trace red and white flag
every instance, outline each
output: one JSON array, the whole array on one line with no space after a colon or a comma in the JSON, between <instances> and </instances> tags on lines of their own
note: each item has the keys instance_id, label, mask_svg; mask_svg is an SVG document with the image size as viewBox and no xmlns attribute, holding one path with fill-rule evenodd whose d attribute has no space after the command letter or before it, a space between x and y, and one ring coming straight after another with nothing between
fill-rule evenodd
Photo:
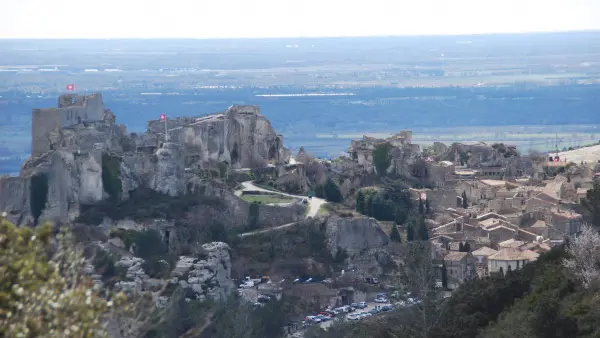
<instances>
[{"instance_id":1,"label":"red and white flag","mask_svg":"<svg viewBox=\"0 0 600 338\"><path fill-rule=\"evenodd\" d=\"M166 114L160 114L159 120L160 119L162 121L166 120Z\"/></svg>"},{"instance_id":2,"label":"red and white flag","mask_svg":"<svg viewBox=\"0 0 600 338\"><path fill-rule=\"evenodd\" d=\"M75 85L73 84L69 84L67 85L66 86L66 90L73 91L75 89Z\"/></svg>"}]
</instances>

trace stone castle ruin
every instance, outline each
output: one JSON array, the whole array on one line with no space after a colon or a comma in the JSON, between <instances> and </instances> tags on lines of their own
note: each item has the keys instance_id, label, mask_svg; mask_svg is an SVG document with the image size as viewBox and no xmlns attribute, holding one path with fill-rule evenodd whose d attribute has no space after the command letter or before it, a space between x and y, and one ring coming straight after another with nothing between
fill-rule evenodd
<instances>
[{"instance_id":1,"label":"stone castle ruin","mask_svg":"<svg viewBox=\"0 0 600 338\"><path fill-rule=\"evenodd\" d=\"M48 141L49 134L54 131L61 128L65 128L84 123L102 120L105 113L101 93L86 96L74 94L65 94L60 96L58 100L58 108L52 108L34 109L32 113L32 156L37 157L49 151L51 145Z\"/></svg>"},{"instance_id":2,"label":"stone castle ruin","mask_svg":"<svg viewBox=\"0 0 600 338\"><path fill-rule=\"evenodd\" d=\"M6 211L16 224L30 224L33 217L31 206L32 178L42 175L47 179L47 199L40 218L65 222L72 221L78 217L81 205L98 203L110 197L107 191L116 189L104 187L105 171L109 167L114 180L118 180L117 191L111 191L121 199L127 199L130 192L140 187L147 188L172 196L186 195L194 185L203 184L193 174L194 170L216 169L225 164L227 169L252 168L285 164L291 153L283 147L283 138L274 131L270 123L256 106L231 106L225 112L201 117L182 117L168 120L169 141L165 142L164 122L156 120L148 122L148 130L142 134L128 133L124 125L118 125L112 112L104 107L101 93L83 96L74 94L60 95L57 108L37 109L32 110L32 156L23 164L19 177L0 176L0 211Z\"/></svg>"}]
</instances>

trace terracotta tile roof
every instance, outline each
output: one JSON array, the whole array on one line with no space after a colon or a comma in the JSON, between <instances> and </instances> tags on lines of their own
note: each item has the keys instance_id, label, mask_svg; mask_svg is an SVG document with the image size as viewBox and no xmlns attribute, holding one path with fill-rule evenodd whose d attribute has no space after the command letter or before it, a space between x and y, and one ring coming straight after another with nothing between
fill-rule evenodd
<instances>
[{"instance_id":1,"label":"terracotta tile roof","mask_svg":"<svg viewBox=\"0 0 600 338\"><path fill-rule=\"evenodd\" d=\"M459 261L463 259L463 258L467 256L467 253L465 252L450 251L444 258L445 261Z\"/></svg>"},{"instance_id":2,"label":"terracotta tile roof","mask_svg":"<svg viewBox=\"0 0 600 338\"><path fill-rule=\"evenodd\" d=\"M499 248L500 247L507 248L518 248L526 244L526 242L513 239L511 239L498 243Z\"/></svg>"},{"instance_id":3,"label":"terracotta tile roof","mask_svg":"<svg viewBox=\"0 0 600 338\"><path fill-rule=\"evenodd\" d=\"M497 250L484 246L472 252L473 255L476 256L490 256L498 252Z\"/></svg>"},{"instance_id":4,"label":"terracotta tile roof","mask_svg":"<svg viewBox=\"0 0 600 338\"><path fill-rule=\"evenodd\" d=\"M532 261L537 259L539 255L536 253L529 250L521 250L517 248L503 248L496 253L488 257L489 260L513 261L516 260L527 260Z\"/></svg>"},{"instance_id":5,"label":"terracotta tile roof","mask_svg":"<svg viewBox=\"0 0 600 338\"><path fill-rule=\"evenodd\" d=\"M548 227L545 221L541 220L536 221L531 227L534 228L544 228Z\"/></svg>"}]
</instances>

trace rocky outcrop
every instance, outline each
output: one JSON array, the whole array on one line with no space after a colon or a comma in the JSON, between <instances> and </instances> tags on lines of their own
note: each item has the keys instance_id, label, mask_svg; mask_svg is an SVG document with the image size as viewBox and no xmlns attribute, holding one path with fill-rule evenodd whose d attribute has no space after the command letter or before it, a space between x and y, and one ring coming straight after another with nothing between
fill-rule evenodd
<instances>
[{"instance_id":1,"label":"rocky outcrop","mask_svg":"<svg viewBox=\"0 0 600 338\"><path fill-rule=\"evenodd\" d=\"M389 238L386 233L382 230L380 226L375 219L363 217L351 218L330 217L327 221L326 226L326 231L328 246L330 252L334 257L339 249L345 250L350 256L358 254L366 250L378 248L382 248L389 244Z\"/></svg>"},{"instance_id":2,"label":"rocky outcrop","mask_svg":"<svg viewBox=\"0 0 600 338\"><path fill-rule=\"evenodd\" d=\"M172 273L174 277L170 283L178 283L180 287L192 289L197 299L203 299L207 298L220 299L224 298L236 289L231 277L231 258L229 252L229 247L226 243L220 242L213 242L201 245L206 257L205 259L199 259L192 257L181 256Z\"/></svg>"},{"instance_id":3,"label":"rocky outcrop","mask_svg":"<svg viewBox=\"0 0 600 338\"><path fill-rule=\"evenodd\" d=\"M183 121L168 122L178 126L169 130L170 141L182 144L186 155L186 166L203 168L214 167L218 163L225 163L235 169L261 167L269 163L276 164L282 164L287 160L286 155L288 154L283 147L283 139L281 135L277 135L269 122L260 112L259 108L255 106L240 106L234 105L221 114L210 115L191 120L187 118ZM164 133L164 127L154 121L150 121L148 127L149 133Z\"/></svg>"},{"instance_id":4,"label":"rocky outcrop","mask_svg":"<svg viewBox=\"0 0 600 338\"><path fill-rule=\"evenodd\" d=\"M48 179L48 192L47 201L41 219L59 222L70 222L79 216L80 205L97 203L109 197L107 188L103 182L104 159L110 158L112 166L108 173L113 184L110 188L121 187L119 198L128 199L131 191L143 187L171 196L182 196L194 189L196 177L187 172L199 168L216 168L221 165L231 168L263 166L269 163L282 164L289 159L289 152L282 146L282 137L276 134L270 123L255 106L232 106L224 113L201 117L187 117L169 120L169 142L164 142L164 121L149 121L147 132L142 134L127 134L124 126L116 124L116 116L104 108L101 95L94 94L87 97L60 97L59 108L33 111L37 127L32 130L44 135L33 135L33 142L38 150L35 155L25 162L19 177L0 177L0 210L9 213L9 218L20 224L31 223L32 217L29 207L31 178L39 174L46 174ZM302 177L304 173L302 168L291 168L289 177ZM77 109L78 115L73 118L70 108ZM45 119L50 119L53 124L44 124Z\"/></svg>"}]
</instances>

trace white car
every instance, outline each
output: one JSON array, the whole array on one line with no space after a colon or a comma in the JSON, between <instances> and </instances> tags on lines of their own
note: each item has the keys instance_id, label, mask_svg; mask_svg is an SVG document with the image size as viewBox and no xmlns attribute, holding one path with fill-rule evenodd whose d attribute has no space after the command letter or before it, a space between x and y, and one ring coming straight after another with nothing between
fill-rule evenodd
<instances>
[{"instance_id":1,"label":"white car","mask_svg":"<svg viewBox=\"0 0 600 338\"><path fill-rule=\"evenodd\" d=\"M376 298L374 301L374 302L379 303L387 303L389 302L387 298Z\"/></svg>"}]
</instances>

